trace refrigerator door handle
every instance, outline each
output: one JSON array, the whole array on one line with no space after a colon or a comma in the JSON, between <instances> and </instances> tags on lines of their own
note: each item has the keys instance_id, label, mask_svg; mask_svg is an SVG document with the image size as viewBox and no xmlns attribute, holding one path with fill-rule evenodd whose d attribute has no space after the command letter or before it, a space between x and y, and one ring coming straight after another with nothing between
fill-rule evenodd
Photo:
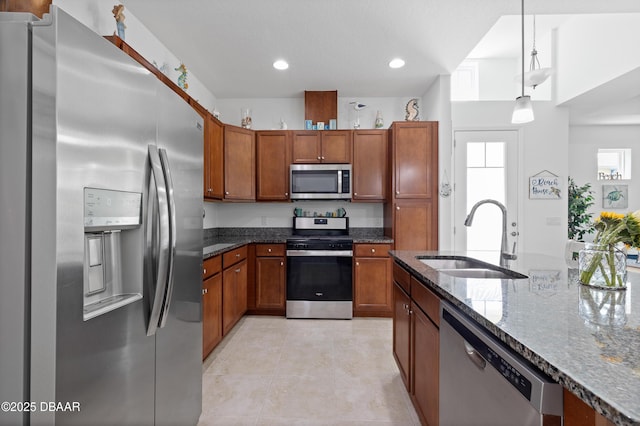
<instances>
[{"instance_id":1,"label":"refrigerator door handle","mask_svg":"<svg viewBox=\"0 0 640 426\"><path fill-rule=\"evenodd\" d=\"M164 305L162 309L159 324L160 328L164 327L168 318L170 305L174 286L174 262L176 250L176 220L175 203L173 183L168 157L165 149L159 149L160 159L164 175L167 192L169 223L169 248L168 269L166 293L164 300Z\"/></svg>"},{"instance_id":2,"label":"refrigerator door handle","mask_svg":"<svg viewBox=\"0 0 640 426\"><path fill-rule=\"evenodd\" d=\"M148 154L152 178L155 183L155 188L156 200L149 200L150 203L157 201L158 205L157 219L159 220L158 228L159 240L157 243L157 261L155 273L155 288L153 301L147 331L148 336L154 335L158 327L160 318L165 302L169 264L170 240L170 224L167 194L167 189L164 175L158 150L155 145L148 145ZM148 221L147 228L151 228L150 233L156 232L153 215Z\"/></svg>"}]
</instances>

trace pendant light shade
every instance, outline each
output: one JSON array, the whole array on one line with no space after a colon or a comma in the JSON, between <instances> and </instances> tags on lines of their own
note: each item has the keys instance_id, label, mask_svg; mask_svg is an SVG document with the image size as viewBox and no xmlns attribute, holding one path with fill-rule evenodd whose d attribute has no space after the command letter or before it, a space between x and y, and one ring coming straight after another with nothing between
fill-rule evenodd
<instances>
[{"instance_id":1,"label":"pendant light shade","mask_svg":"<svg viewBox=\"0 0 640 426\"><path fill-rule=\"evenodd\" d=\"M524 56L524 0L521 0L521 59L522 57L521 66L521 96L517 97L512 116L512 124L521 124L530 122L534 120L534 115L530 96L525 96L525 92L524 87L525 87Z\"/></svg>"},{"instance_id":2,"label":"pendant light shade","mask_svg":"<svg viewBox=\"0 0 640 426\"><path fill-rule=\"evenodd\" d=\"M528 123L534 120L534 114L531 102L530 96L521 96L516 99L516 104L513 111L511 123L516 124Z\"/></svg>"}]
</instances>

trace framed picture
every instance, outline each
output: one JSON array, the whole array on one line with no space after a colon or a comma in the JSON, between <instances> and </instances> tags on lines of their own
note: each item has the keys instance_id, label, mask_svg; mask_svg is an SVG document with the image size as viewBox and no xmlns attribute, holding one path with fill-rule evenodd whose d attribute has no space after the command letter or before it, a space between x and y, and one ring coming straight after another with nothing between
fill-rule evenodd
<instances>
[{"instance_id":1,"label":"framed picture","mask_svg":"<svg viewBox=\"0 0 640 426\"><path fill-rule=\"evenodd\" d=\"M605 208L620 209L624 209L628 207L628 185L602 185L602 191L603 196L602 207Z\"/></svg>"}]
</instances>

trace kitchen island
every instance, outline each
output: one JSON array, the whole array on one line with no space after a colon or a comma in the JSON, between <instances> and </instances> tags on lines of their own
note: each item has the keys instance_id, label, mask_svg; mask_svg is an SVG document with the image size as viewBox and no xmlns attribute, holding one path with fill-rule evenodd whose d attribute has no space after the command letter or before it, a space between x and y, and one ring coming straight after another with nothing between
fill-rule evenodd
<instances>
[{"instance_id":1,"label":"kitchen island","mask_svg":"<svg viewBox=\"0 0 640 426\"><path fill-rule=\"evenodd\" d=\"M640 346L640 296L634 295L640 285L640 274L637 269L629 268L627 291L599 291L580 285L577 280L577 270L568 269L565 260L542 255L519 254L518 259L511 262L509 269L528 276L523 279L493 279L461 278L438 272L420 261L420 257L465 255L465 253L437 252L391 251L391 257L421 283L441 298L451 303L504 343L613 423L619 425L640 425L640 358L637 350ZM498 255L493 253L480 256L476 254L467 256L498 265Z\"/></svg>"}]
</instances>

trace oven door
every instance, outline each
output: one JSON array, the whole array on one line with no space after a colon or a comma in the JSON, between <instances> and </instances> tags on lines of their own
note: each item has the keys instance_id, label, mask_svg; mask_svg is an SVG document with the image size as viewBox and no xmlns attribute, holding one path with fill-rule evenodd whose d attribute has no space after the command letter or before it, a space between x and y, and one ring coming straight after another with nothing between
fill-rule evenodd
<instances>
[{"instance_id":1,"label":"oven door","mask_svg":"<svg viewBox=\"0 0 640 426\"><path fill-rule=\"evenodd\" d=\"M352 301L352 251L298 250L287 250L287 301Z\"/></svg>"}]
</instances>

